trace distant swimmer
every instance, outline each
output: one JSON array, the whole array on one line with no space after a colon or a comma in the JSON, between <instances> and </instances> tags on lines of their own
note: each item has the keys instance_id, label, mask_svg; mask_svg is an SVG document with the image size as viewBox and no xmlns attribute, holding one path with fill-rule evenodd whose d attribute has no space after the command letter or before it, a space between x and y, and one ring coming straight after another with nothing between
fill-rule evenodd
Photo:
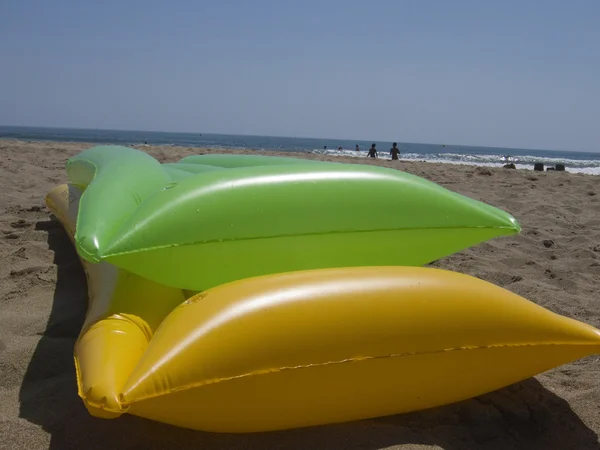
<instances>
[{"instance_id":1,"label":"distant swimmer","mask_svg":"<svg viewBox=\"0 0 600 450\"><path fill-rule=\"evenodd\" d=\"M399 158L400 151L397 147L397 143L395 142L394 141L393 146L390 150L391 159L394 160L398 160Z\"/></svg>"},{"instance_id":2,"label":"distant swimmer","mask_svg":"<svg viewBox=\"0 0 600 450\"><path fill-rule=\"evenodd\" d=\"M342 151L343 149L342 145L341 147L340 145L338 148L339 151Z\"/></svg>"},{"instance_id":3,"label":"distant swimmer","mask_svg":"<svg viewBox=\"0 0 600 450\"><path fill-rule=\"evenodd\" d=\"M355 151L359 152L360 151L358 143L355 148Z\"/></svg>"},{"instance_id":4,"label":"distant swimmer","mask_svg":"<svg viewBox=\"0 0 600 450\"><path fill-rule=\"evenodd\" d=\"M377 158L377 154L376 145L374 142L371 146L370 150L369 148L368 155L366 156L373 158Z\"/></svg>"}]
</instances>

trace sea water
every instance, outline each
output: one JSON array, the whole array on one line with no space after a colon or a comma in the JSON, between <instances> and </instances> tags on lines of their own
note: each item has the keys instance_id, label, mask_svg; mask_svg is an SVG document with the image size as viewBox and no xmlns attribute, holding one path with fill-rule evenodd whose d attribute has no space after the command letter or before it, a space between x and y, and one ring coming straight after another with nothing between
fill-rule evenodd
<instances>
[{"instance_id":1,"label":"sea water","mask_svg":"<svg viewBox=\"0 0 600 450\"><path fill-rule=\"evenodd\" d=\"M393 143L389 141L372 141L291 137L255 136L189 133L78 129L23 127L0 126L0 139L15 139L27 141L63 141L101 144L183 146L217 149L248 149L293 152L309 152L334 156L365 158L369 147L375 142L380 158L390 159L389 150ZM521 169L533 169L534 163L541 162L547 167L553 167L558 163L564 164L568 172L600 175L600 153L587 152L550 150L466 146L447 144L410 143L398 141L402 160L411 160L483 166L500 167L509 162ZM360 151L356 152L355 147L358 143Z\"/></svg>"}]
</instances>

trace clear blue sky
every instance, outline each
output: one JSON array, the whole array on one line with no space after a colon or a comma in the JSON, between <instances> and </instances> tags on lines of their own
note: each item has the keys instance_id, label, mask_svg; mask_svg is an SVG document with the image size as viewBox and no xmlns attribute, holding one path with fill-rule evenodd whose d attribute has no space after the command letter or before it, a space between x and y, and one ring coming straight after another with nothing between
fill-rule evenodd
<instances>
[{"instance_id":1,"label":"clear blue sky","mask_svg":"<svg viewBox=\"0 0 600 450\"><path fill-rule=\"evenodd\" d=\"M600 151L600 0L543 1L509 0L271 1L129 1L3 0L0 4L0 124L173 131L386 140L416 142Z\"/></svg>"}]
</instances>

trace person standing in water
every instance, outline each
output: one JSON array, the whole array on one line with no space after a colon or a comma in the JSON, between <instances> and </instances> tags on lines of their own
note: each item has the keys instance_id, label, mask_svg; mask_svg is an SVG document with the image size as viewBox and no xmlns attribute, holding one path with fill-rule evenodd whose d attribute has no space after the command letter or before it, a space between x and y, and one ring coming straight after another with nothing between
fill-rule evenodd
<instances>
[{"instance_id":1,"label":"person standing in water","mask_svg":"<svg viewBox=\"0 0 600 450\"><path fill-rule=\"evenodd\" d=\"M397 147L397 143L395 142L394 141L393 146L390 150L391 159L394 160L398 160L399 158L400 151Z\"/></svg>"},{"instance_id":2,"label":"person standing in water","mask_svg":"<svg viewBox=\"0 0 600 450\"><path fill-rule=\"evenodd\" d=\"M360 151L359 146L360 145L356 144L355 151L358 152Z\"/></svg>"},{"instance_id":3,"label":"person standing in water","mask_svg":"<svg viewBox=\"0 0 600 450\"><path fill-rule=\"evenodd\" d=\"M374 142L371 146L371 147L368 152L368 155L366 156L373 158L377 158L376 144Z\"/></svg>"}]
</instances>

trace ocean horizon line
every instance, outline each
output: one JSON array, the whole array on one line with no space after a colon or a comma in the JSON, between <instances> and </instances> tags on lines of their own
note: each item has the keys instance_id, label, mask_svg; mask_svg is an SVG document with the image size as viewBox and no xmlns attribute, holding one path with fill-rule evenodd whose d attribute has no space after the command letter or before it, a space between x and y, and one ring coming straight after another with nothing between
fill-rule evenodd
<instances>
[{"instance_id":1,"label":"ocean horizon line","mask_svg":"<svg viewBox=\"0 0 600 450\"><path fill-rule=\"evenodd\" d=\"M310 140L315 141L331 141L367 143L368 142L378 143L389 142L390 144L394 142L405 145L431 146L433 147L438 146L444 148L483 149L524 151L547 152L553 152L557 153L570 152L600 154L600 150L578 150L525 147L508 147L493 145L488 145L424 142L403 141L396 139L389 140L385 139L368 139L317 137L299 136L301 135L292 136L261 134L248 134L182 131L148 130L135 129L107 128L70 127L23 125L14 125L0 124L0 129L7 128L29 130L50 130L106 132L133 133L138 133L142 134L147 133L198 136L223 136L257 138ZM0 139L15 139L13 138L7 138L0 136Z\"/></svg>"}]
</instances>

